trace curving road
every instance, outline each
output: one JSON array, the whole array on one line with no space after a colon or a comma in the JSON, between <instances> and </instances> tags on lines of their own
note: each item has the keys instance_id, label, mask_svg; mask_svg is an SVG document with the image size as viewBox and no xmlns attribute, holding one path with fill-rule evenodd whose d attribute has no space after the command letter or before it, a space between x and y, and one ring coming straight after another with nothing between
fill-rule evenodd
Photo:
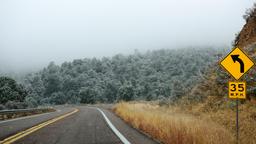
<instances>
[{"instance_id":1,"label":"curving road","mask_svg":"<svg viewBox=\"0 0 256 144\"><path fill-rule=\"evenodd\" d=\"M50 113L45 114L6 121L0 121L0 141L6 140L8 138L15 139L13 143L20 144L120 144L124 143L116 133L114 133L110 126L106 121L103 114L116 129L129 143L136 144L155 144L156 142L132 128L125 123L111 112L105 109L101 109L102 113L96 108L84 106L79 106L74 108L66 107L57 107L58 111ZM48 122L38 129L38 125L44 122ZM23 133L22 131L29 129L30 127L29 134ZM14 135L16 136L14 138L10 137ZM68 115L65 117L62 115ZM1 142L7 144L7 142Z\"/></svg>"}]
</instances>

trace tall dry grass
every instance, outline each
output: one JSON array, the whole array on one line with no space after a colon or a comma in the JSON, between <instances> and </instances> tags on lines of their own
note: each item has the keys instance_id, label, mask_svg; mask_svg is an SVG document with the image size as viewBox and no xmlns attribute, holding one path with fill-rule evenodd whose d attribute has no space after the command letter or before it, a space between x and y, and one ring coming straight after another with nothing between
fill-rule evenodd
<instances>
[{"instance_id":1,"label":"tall dry grass","mask_svg":"<svg viewBox=\"0 0 256 144\"><path fill-rule=\"evenodd\" d=\"M188 106L184 106L183 109L176 110L176 112L184 112L199 116L200 117L204 117L205 119L209 119L215 122L224 127L233 134L233 137L237 136L236 135L236 112L235 101L226 99L224 98L217 98L213 96L212 97L208 97L206 101L203 103L193 104L191 110L185 108ZM250 101L244 101L243 104L239 104L239 144L256 144L256 107L255 103L251 103Z\"/></svg>"},{"instance_id":2,"label":"tall dry grass","mask_svg":"<svg viewBox=\"0 0 256 144\"><path fill-rule=\"evenodd\" d=\"M229 144L234 142L233 137L231 133L221 126L209 120L207 121L199 118L192 115L175 113L168 108L162 107L157 106L159 105L155 105L144 103L129 103L121 102L116 105L113 111L125 121L130 124L134 127L148 134L154 138L164 143L169 144Z\"/></svg>"}]
</instances>

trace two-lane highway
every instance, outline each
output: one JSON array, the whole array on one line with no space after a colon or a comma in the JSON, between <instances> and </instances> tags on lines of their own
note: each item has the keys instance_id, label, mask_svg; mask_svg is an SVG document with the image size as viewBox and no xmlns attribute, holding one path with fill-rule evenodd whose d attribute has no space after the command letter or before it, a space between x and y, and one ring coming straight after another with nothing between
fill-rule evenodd
<instances>
[{"instance_id":1,"label":"two-lane highway","mask_svg":"<svg viewBox=\"0 0 256 144\"><path fill-rule=\"evenodd\" d=\"M13 138L10 136L15 136L15 134L19 136L14 142L12 143L23 144L118 144L124 143L120 136L127 140L126 142L138 144L146 144L157 143L150 139L136 130L125 124L121 119L117 117L108 110L100 110L96 108L83 106L80 106L75 108L70 108L62 107L59 112L55 112L24 119L20 119L12 121L0 122L0 140L4 141L3 140L7 138ZM23 136L18 133L26 133L24 131L29 129L29 128L33 131ZM121 135L118 135L113 131L113 126L118 132ZM40 123L43 127L39 127Z\"/></svg>"}]
</instances>

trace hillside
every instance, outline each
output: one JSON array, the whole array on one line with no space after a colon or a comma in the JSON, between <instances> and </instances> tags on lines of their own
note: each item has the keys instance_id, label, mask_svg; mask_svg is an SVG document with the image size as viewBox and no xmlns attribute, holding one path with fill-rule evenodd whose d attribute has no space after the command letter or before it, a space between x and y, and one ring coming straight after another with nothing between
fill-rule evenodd
<instances>
[{"instance_id":1,"label":"hillside","mask_svg":"<svg viewBox=\"0 0 256 144\"><path fill-rule=\"evenodd\" d=\"M256 4L254 4L254 6L250 9L247 10L245 16L244 14L244 18L246 22L246 24L245 24L235 40L234 45L235 43L235 46L245 49L249 48L247 47L253 45L254 45L256 41Z\"/></svg>"},{"instance_id":2,"label":"hillside","mask_svg":"<svg viewBox=\"0 0 256 144\"><path fill-rule=\"evenodd\" d=\"M212 48L201 49L192 49L160 50L149 52L142 54L137 52L129 56L117 55L111 58L94 59L79 59L72 62L66 62L59 66L52 63L41 71L37 73L32 73L26 77L25 82L26 87L30 92L28 98L40 104L54 104L77 103L95 103L99 102L110 103L122 100L128 101L133 100L147 100L168 99L175 101L191 89L194 84L201 80L202 75L206 72L209 66L219 58L224 52L223 50L211 49Z\"/></svg>"}]
</instances>

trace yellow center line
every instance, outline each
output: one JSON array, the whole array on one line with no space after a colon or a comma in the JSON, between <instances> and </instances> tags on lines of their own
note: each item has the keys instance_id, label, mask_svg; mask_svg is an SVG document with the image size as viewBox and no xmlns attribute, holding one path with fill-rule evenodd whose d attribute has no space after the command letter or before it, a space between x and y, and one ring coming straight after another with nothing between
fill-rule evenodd
<instances>
[{"instance_id":1,"label":"yellow center line","mask_svg":"<svg viewBox=\"0 0 256 144\"><path fill-rule=\"evenodd\" d=\"M50 124L62 119L75 113L79 111L80 110L76 109L75 110L66 114L50 120L37 125L30 128L26 130L20 132L3 140L4 141L0 141L0 144L10 144L30 134Z\"/></svg>"}]
</instances>

